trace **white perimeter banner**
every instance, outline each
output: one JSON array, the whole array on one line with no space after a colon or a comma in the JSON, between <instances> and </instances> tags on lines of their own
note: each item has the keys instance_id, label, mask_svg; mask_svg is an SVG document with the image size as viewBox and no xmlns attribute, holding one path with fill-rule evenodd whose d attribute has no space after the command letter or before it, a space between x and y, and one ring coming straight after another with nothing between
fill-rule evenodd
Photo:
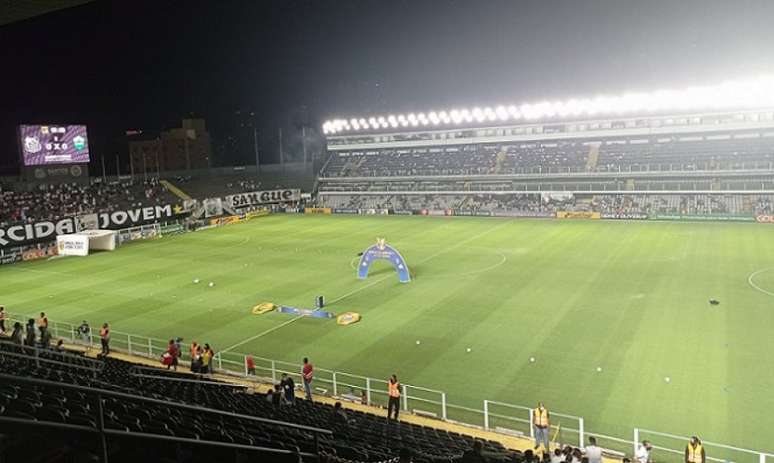
<instances>
[{"instance_id":1,"label":"white perimeter banner","mask_svg":"<svg viewBox=\"0 0 774 463\"><path fill-rule=\"evenodd\" d=\"M295 201L299 201L301 197L300 189L285 189L283 190L270 190L249 192L227 196L224 198L227 205L233 208L261 205L265 204Z\"/></svg>"},{"instance_id":2,"label":"white perimeter banner","mask_svg":"<svg viewBox=\"0 0 774 463\"><path fill-rule=\"evenodd\" d=\"M89 252L89 237L84 235L71 234L69 235L61 235L57 236L57 249L59 255L80 256L87 256Z\"/></svg>"}]
</instances>

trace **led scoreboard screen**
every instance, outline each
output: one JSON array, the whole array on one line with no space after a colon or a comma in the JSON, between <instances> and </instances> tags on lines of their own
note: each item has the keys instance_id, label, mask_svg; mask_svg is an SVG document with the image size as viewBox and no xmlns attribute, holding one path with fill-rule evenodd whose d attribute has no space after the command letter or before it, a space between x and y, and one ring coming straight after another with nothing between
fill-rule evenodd
<instances>
[{"instance_id":1,"label":"led scoreboard screen","mask_svg":"<svg viewBox=\"0 0 774 463\"><path fill-rule=\"evenodd\" d=\"M89 149L86 125L20 125L19 130L19 140L24 166L37 166L54 164L89 163Z\"/></svg>"}]
</instances>

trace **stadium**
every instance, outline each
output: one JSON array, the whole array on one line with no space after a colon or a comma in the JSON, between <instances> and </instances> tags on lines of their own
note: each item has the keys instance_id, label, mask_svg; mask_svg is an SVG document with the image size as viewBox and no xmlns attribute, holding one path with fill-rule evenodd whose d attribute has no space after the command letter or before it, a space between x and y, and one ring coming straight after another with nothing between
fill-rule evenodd
<instances>
[{"instance_id":1,"label":"stadium","mask_svg":"<svg viewBox=\"0 0 774 463\"><path fill-rule=\"evenodd\" d=\"M128 172L116 155L115 176L95 169L94 130L85 124L17 122L20 175L0 177L0 461L198 461L461 462L738 462L774 462L771 328L774 317L774 77L763 75L679 88L627 93L625 81L605 95L419 110L336 115L320 122L321 155L307 163L307 131L299 149L302 161L259 164L255 131L255 165L209 166L210 133L200 118L183 119L182 127L151 135L128 131Z\"/></svg>"}]
</instances>

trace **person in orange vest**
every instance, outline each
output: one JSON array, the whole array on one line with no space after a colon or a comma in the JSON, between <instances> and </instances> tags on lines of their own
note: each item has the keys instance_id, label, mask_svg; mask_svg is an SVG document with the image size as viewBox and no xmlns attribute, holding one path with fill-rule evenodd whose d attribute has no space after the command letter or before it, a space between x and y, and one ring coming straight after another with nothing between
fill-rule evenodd
<instances>
[{"instance_id":1,"label":"person in orange vest","mask_svg":"<svg viewBox=\"0 0 774 463\"><path fill-rule=\"evenodd\" d=\"M388 404L388 415L387 413L388 421L391 417L393 409L394 411L394 418L397 422L398 419L400 406L401 386L395 373L390 378L388 382L388 393L389 397Z\"/></svg>"},{"instance_id":2,"label":"person in orange vest","mask_svg":"<svg viewBox=\"0 0 774 463\"><path fill-rule=\"evenodd\" d=\"M549 452L549 443L550 421L549 411L547 410L542 402L538 402L538 406L532 412L532 417L535 440L535 445L534 449L537 450L542 445L545 452Z\"/></svg>"},{"instance_id":3,"label":"person in orange vest","mask_svg":"<svg viewBox=\"0 0 774 463\"><path fill-rule=\"evenodd\" d=\"M45 334L48 327L48 320L44 312L41 312L39 317L36 323L41 337L43 337Z\"/></svg>"},{"instance_id":4,"label":"person in orange vest","mask_svg":"<svg viewBox=\"0 0 774 463\"><path fill-rule=\"evenodd\" d=\"M706 463L706 454L701 442L697 436L692 436L689 442L686 447L685 454L685 463Z\"/></svg>"},{"instance_id":5,"label":"person in orange vest","mask_svg":"<svg viewBox=\"0 0 774 463\"><path fill-rule=\"evenodd\" d=\"M193 362L196 358L198 354L198 347L199 347L196 341L192 341L189 351L190 353L191 362Z\"/></svg>"},{"instance_id":6,"label":"person in orange vest","mask_svg":"<svg viewBox=\"0 0 774 463\"><path fill-rule=\"evenodd\" d=\"M110 331L108 323L103 323L103 324L100 330L100 338L102 350L101 353L102 356L108 356L109 352Z\"/></svg>"}]
</instances>

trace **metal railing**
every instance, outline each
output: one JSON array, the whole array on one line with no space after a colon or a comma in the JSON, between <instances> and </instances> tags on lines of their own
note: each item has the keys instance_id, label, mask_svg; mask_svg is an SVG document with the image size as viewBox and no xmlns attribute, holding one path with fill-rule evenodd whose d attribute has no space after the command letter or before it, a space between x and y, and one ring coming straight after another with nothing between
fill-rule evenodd
<instances>
[{"instance_id":1,"label":"metal railing","mask_svg":"<svg viewBox=\"0 0 774 463\"><path fill-rule=\"evenodd\" d=\"M450 403L444 391L407 384L403 384L402 409L420 414L435 416L440 419L490 431L534 437L530 407L483 399L481 408ZM593 435L611 455L630 454L644 435L650 437L656 449L664 452L667 461L680 461L688 438L634 427L632 437L616 437L586 430L584 417L551 411L552 421L552 441L584 447L587 436ZM387 381L346 372L322 368L315 366L314 391L320 394L353 399L361 397L364 404L387 407ZM301 384L301 365L276 359L252 356L255 366L255 375L248 374L246 354L231 352L216 353L211 364L215 372L236 376L248 381L277 383L283 373L292 377L297 384ZM168 340L132 334L111 330L111 350L159 360L168 347ZM708 460L740 462L740 458L724 458L734 452L738 455L755 456L756 463L773 463L766 460L774 456L772 452L741 448L705 442L707 448L724 457L708 456ZM85 340L76 335L76 326L62 322L54 322L49 325L54 335L89 347L95 345L92 335Z\"/></svg>"}]
</instances>

